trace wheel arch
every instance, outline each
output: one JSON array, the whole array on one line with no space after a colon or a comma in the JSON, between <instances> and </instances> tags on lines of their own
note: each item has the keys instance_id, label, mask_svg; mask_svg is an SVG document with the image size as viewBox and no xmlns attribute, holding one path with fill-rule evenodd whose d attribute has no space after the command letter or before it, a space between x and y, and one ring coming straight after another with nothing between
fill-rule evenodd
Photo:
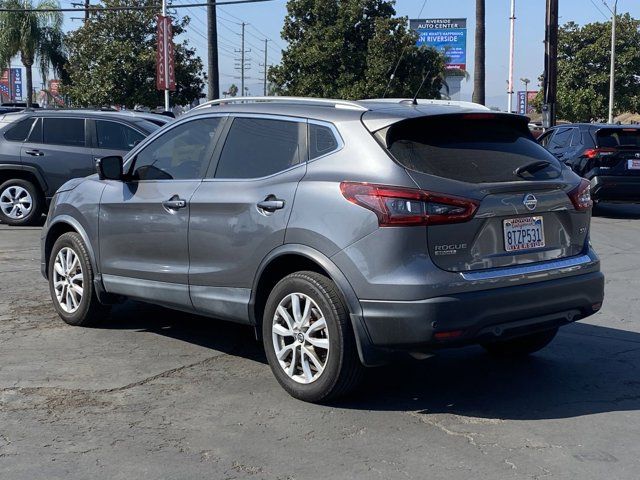
<instances>
[{"instance_id":1,"label":"wheel arch","mask_svg":"<svg viewBox=\"0 0 640 480\"><path fill-rule=\"evenodd\" d=\"M362 308L355 292L345 276L335 264L324 254L308 246L295 244L286 244L272 251L263 261L259 267L253 283L249 305L249 317L251 324L255 326L257 334L260 335L264 308L270 291L277 282L288 274L303 270L314 271L325 275L335 283L345 302L348 309L360 359L364 365L374 365L379 363L373 357L373 350L370 339L362 318Z\"/></svg>"},{"instance_id":2,"label":"wheel arch","mask_svg":"<svg viewBox=\"0 0 640 480\"><path fill-rule=\"evenodd\" d=\"M10 179L20 179L30 181L41 190L43 196L46 196L47 188L48 188L45 180L41 173L37 168L30 166L7 164L0 164L0 184L1 184Z\"/></svg>"},{"instance_id":3,"label":"wheel arch","mask_svg":"<svg viewBox=\"0 0 640 480\"><path fill-rule=\"evenodd\" d=\"M97 263L94 250L85 229L77 219L67 215L62 215L55 218L48 226L43 246L44 250L44 272L48 277L48 272L50 256L53 246L58 238L65 233L71 232L75 232L79 234L86 246L90 259L91 264L94 274L97 274Z\"/></svg>"}]
</instances>

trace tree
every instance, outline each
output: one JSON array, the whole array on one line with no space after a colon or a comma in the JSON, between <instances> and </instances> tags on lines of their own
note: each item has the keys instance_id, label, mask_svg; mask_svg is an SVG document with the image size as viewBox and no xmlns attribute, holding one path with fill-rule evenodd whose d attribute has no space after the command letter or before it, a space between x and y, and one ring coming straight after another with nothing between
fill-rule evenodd
<instances>
[{"instance_id":1,"label":"tree","mask_svg":"<svg viewBox=\"0 0 640 480\"><path fill-rule=\"evenodd\" d=\"M472 98L473 102L485 105L485 0L476 0L476 19L475 42L474 65L474 88Z\"/></svg>"},{"instance_id":2,"label":"tree","mask_svg":"<svg viewBox=\"0 0 640 480\"><path fill-rule=\"evenodd\" d=\"M444 58L434 49L416 46L417 35L408 29L406 18L396 18L392 0L288 0L288 12L282 32L282 38L288 42L288 47L283 53L281 64L270 68L269 79L273 84L275 93L300 96L332 97L350 99L381 97L413 97L425 79L419 97L438 98L444 69Z\"/></svg>"},{"instance_id":3,"label":"tree","mask_svg":"<svg viewBox=\"0 0 640 480\"><path fill-rule=\"evenodd\" d=\"M18 55L26 71L26 103L29 108L32 104L33 81L32 68L37 61L43 78L45 81L51 68L58 74L62 74L65 58L62 27L63 17L61 12L49 12L43 10L59 8L60 4L55 0L41 0L35 5L29 0L0 0L0 7L7 9L31 9L42 10L42 12L0 12L0 70L8 69L12 58Z\"/></svg>"},{"instance_id":4,"label":"tree","mask_svg":"<svg viewBox=\"0 0 640 480\"><path fill-rule=\"evenodd\" d=\"M558 118L576 122L597 119L606 119L608 114L608 105L611 22L600 22L588 24L581 27L572 21L559 28L558 63ZM616 92L614 110L615 114L626 112L638 112L640 107L640 20L634 19L628 14L618 16L617 25L615 87ZM538 109L542 101L540 93L534 103Z\"/></svg>"},{"instance_id":5,"label":"tree","mask_svg":"<svg viewBox=\"0 0 640 480\"><path fill-rule=\"evenodd\" d=\"M69 53L68 71L70 80L62 85L63 92L69 95L74 103L81 105L124 105L130 108L136 105L145 105L153 107L163 104L163 92L156 89L156 11L152 9L132 11L100 11L94 14L77 30L69 35L67 42ZM171 93L171 101L175 104L187 104L202 97L205 77L202 62L186 40L175 45L175 61L176 91ZM103 0L102 6L136 5L140 6L157 5L156 0ZM179 22L173 21L174 39L182 33L189 22L189 18L185 17Z\"/></svg>"},{"instance_id":6,"label":"tree","mask_svg":"<svg viewBox=\"0 0 640 480\"><path fill-rule=\"evenodd\" d=\"M236 84L231 84L227 92L230 97L234 97L237 96L239 89Z\"/></svg>"}]
</instances>

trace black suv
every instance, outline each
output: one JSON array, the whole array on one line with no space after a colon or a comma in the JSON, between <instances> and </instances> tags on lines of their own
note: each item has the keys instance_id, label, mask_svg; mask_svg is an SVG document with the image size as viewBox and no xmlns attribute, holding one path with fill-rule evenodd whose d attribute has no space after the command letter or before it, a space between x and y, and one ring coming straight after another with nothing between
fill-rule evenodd
<instances>
[{"instance_id":1,"label":"black suv","mask_svg":"<svg viewBox=\"0 0 640 480\"><path fill-rule=\"evenodd\" d=\"M640 203L640 126L632 125L584 124L568 124L552 128L539 138L539 143L578 174L591 182L592 196L595 202L606 201Z\"/></svg>"},{"instance_id":2,"label":"black suv","mask_svg":"<svg viewBox=\"0 0 640 480\"><path fill-rule=\"evenodd\" d=\"M11 113L0 117L0 221L12 225L29 225L37 222L49 201L59 187L71 178L88 176L95 172L95 159L103 156L124 154L159 126L136 114L118 112L46 110L25 111L18 113Z\"/></svg>"}]
</instances>

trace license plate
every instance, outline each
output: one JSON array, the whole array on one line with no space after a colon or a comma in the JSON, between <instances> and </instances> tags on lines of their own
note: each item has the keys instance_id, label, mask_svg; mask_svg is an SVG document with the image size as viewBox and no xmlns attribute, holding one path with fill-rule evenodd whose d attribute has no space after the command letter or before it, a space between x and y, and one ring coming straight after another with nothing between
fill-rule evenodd
<instances>
[{"instance_id":1,"label":"license plate","mask_svg":"<svg viewBox=\"0 0 640 480\"><path fill-rule=\"evenodd\" d=\"M531 217L525 217L506 219L503 222L505 250L508 252L529 250L544 247L545 245L543 222L543 216L533 216Z\"/></svg>"},{"instance_id":2,"label":"license plate","mask_svg":"<svg viewBox=\"0 0 640 480\"><path fill-rule=\"evenodd\" d=\"M640 170L640 159L629 159L627 162L627 169L630 170Z\"/></svg>"}]
</instances>

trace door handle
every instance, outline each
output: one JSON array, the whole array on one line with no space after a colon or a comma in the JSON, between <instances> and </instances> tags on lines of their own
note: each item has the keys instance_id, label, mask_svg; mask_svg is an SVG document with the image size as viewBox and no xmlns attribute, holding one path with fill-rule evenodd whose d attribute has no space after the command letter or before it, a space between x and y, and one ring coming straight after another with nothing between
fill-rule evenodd
<instances>
[{"instance_id":1,"label":"door handle","mask_svg":"<svg viewBox=\"0 0 640 480\"><path fill-rule=\"evenodd\" d=\"M44 156L44 153L38 150L26 150L25 153L32 156Z\"/></svg>"},{"instance_id":2,"label":"door handle","mask_svg":"<svg viewBox=\"0 0 640 480\"><path fill-rule=\"evenodd\" d=\"M168 210L173 211L181 209L186 207L187 203L185 199L180 199L178 195L175 195L169 199L162 202L163 207Z\"/></svg>"},{"instance_id":3,"label":"door handle","mask_svg":"<svg viewBox=\"0 0 640 480\"><path fill-rule=\"evenodd\" d=\"M257 207L262 210L269 212L275 212L276 210L283 209L285 205L285 201L281 199L276 198L275 195L269 195L262 201L257 203Z\"/></svg>"}]
</instances>

